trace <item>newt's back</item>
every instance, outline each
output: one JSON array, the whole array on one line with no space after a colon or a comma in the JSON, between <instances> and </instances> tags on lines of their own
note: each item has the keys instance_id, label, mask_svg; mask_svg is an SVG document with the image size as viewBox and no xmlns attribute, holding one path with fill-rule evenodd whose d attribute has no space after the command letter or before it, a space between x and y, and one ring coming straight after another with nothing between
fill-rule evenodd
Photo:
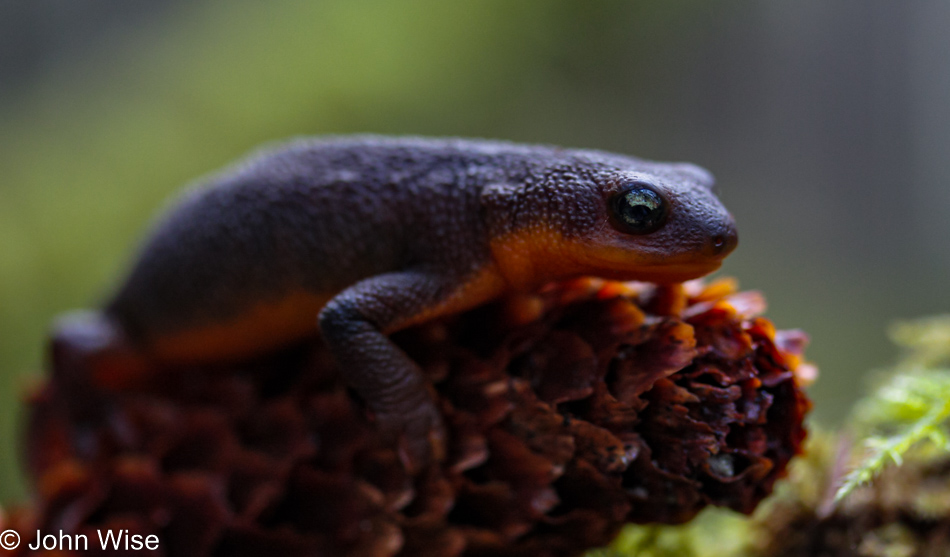
<instances>
[{"instance_id":1,"label":"newt's back","mask_svg":"<svg viewBox=\"0 0 950 557\"><path fill-rule=\"evenodd\" d=\"M256 156L191 191L163 218L141 250L131 272L107 310L133 338L146 340L202 329L227 327L192 342L234 344L233 339L213 338L228 335L243 337L243 344L273 343L278 340L261 337L298 337L316 331L316 313L332 295L363 278L416 266L478 266L490 258L487 233L478 202L482 185L527 172L538 153L524 147L503 143L456 140L392 139L361 137L334 141L304 141Z\"/></svg>"}]
</instances>

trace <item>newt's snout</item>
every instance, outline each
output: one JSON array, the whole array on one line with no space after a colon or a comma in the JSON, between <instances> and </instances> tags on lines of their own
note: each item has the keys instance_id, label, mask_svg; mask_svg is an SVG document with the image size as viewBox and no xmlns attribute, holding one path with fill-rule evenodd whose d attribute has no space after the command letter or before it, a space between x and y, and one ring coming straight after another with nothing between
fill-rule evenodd
<instances>
[{"instance_id":1,"label":"newt's snout","mask_svg":"<svg viewBox=\"0 0 950 557\"><path fill-rule=\"evenodd\" d=\"M737 247L738 241L738 237L735 223L731 219L720 224L712 233L706 249L707 253L714 256L724 257L730 253Z\"/></svg>"}]
</instances>

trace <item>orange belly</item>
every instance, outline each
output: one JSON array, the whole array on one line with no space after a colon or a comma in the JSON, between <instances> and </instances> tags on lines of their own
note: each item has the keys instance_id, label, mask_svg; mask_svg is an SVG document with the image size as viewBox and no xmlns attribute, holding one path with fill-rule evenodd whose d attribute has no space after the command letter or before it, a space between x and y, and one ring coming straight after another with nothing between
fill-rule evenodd
<instances>
[{"instance_id":1,"label":"orange belly","mask_svg":"<svg viewBox=\"0 0 950 557\"><path fill-rule=\"evenodd\" d=\"M157 362L172 364L181 364L234 361L264 353L318 333L318 314L334 294L317 295L303 291L296 291L274 301L259 303L229 320L145 339L147 354ZM428 307L418 307L415 312L393 322L381 332L386 334L445 315L463 311L502 294L506 288L505 282L493 267L487 267L468 280L460 284L454 292L443 300Z\"/></svg>"}]
</instances>

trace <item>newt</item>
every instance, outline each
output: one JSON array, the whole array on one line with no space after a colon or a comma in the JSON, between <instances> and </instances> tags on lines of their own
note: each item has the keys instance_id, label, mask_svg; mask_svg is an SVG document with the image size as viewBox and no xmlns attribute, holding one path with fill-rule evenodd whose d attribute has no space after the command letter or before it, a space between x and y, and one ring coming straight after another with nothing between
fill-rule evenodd
<instances>
[{"instance_id":1,"label":"newt","mask_svg":"<svg viewBox=\"0 0 950 557\"><path fill-rule=\"evenodd\" d=\"M388 334L431 319L465 310L510 292L533 290L546 283L585 275L670 284L696 278L714 271L738 243L734 220L713 192L712 174L693 164L655 162L605 152L482 140L347 136L299 140L260 152L188 190L152 229L120 287L101 310L63 318L54 334L54 346L103 355L121 344L153 366L230 361L262 354L319 332L351 385L385 429L401 440L405 462L418 466L440 457L444 426L420 368L388 338Z\"/></svg>"}]
</instances>

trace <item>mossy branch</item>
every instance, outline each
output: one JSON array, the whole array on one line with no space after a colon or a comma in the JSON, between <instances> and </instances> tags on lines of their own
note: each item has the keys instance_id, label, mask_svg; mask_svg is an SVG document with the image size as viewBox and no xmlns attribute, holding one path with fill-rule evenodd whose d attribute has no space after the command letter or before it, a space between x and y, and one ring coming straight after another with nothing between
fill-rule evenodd
<instances>
[{"instance_id":1,"label":"mossy branch","mask_svg":"<svg viewBox=\"0 0 950 557\"><path fill-rule=\"evenodd\" d=\"M862 411L869 426L880 429L897 429L889 435L874 434L864 442L869 452L860 464L846 476L835 497L836 502L845 498L859 486L869 482L891 461L900 465L904 456L920 444L927 441L942 451L950 451L950 433L947 422L950 417L950 371L941 369L898 375L874 396L862 402Z\"/></svg>"},{"instance_id":2,"label":"mossy branch","mask_svg":"<svg viewBox=\"0 0 950 557\"><path fill-rule=\"evenodd\" d=\"M905 350L890 380L875 393L861 402L856 411L855 421L860 430L867 432L868 436L864 443L868 451L857 466L846 477L836 494L835 501L841 501L861 485L869 482L891 462L900 465L909 452L929 445L943 455L950 451L950 369L943 367L950 363L950 316L939 316L910 322L898 323L890 331L891 339Z\"/></svg>"}]
</instances>

